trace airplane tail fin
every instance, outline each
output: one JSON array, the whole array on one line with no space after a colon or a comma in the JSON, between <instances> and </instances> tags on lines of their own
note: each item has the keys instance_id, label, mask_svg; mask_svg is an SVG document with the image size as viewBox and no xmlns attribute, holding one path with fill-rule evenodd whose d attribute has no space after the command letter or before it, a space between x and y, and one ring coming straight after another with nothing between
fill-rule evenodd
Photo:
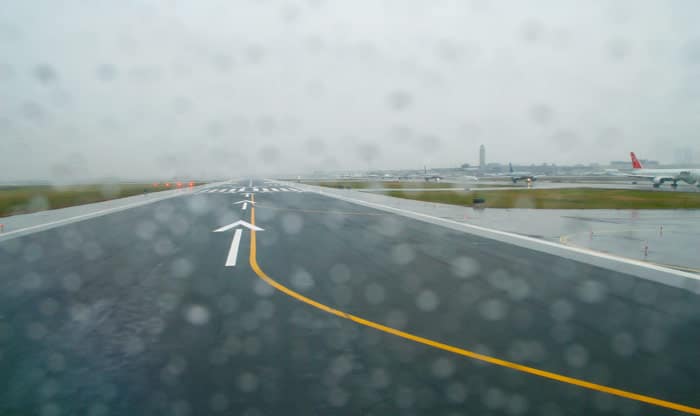
<instances>
[{"instance_id":1,"label":"airplane tail fin","mask_svg":"<svg viewBox=\"0 0 700 416\"><path fill-rule=\"evenodd\" d=\"M513 173L513 170L512 163L509 162L509 172L512 173Z\"/></svg>"},{"instance_id":2,"label":"airplane tail fin","mask_svg":"<svg viewBox=\"0 0 700 416\"><path fill-rule=\"evenodd\" d=\"M634 152L630 152L630 154L632 162L633 169L641 169L643 168L641 163L640 162L637 158Z\"/></svg>"}]
</instances>

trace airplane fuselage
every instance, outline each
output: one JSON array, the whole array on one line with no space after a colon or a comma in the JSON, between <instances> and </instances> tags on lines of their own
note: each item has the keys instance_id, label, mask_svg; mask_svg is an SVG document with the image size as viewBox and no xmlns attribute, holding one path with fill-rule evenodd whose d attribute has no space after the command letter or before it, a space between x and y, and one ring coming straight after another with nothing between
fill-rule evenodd
<instances>
[{"instance_id":1,"label":"airplane fuselage","mask_svg":"<svg viewBox=\"0 0 700 416\"><path fill-rule=\"evenodd\" d=\"M681 181L690 184L696 184L700 183L700 169L635 169L631 172L631 176L633 176L647 179L652 181L655 186L659 186L665 182L671 182L674 184Z\"/></svg>"},{"instance_id":2,"label":"airplane fuselage","mask_svg":"<svg viewBox=\"0 0 700 416\"><path fill-rule=\"evenodd\" d=\"M625 175L636 178L641 178L650 180L655 188L659 187L665 182L671 182L673 188L677 187L677 182L682 181L691 184L697 184L700 188L700 169L645 169L637 158L634 152L630 152L633 170Z\"/></svg>"}]
</instances>

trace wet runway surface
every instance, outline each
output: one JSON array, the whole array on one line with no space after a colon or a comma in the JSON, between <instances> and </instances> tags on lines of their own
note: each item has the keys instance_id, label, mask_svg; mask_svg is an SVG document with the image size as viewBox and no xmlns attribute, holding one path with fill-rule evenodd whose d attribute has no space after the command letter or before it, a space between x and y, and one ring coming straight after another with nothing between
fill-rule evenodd
<instances>
[{"instance_id":1,"label":"wet runway surface","mask_svg":"<svg viewBox=\"0 0 700 416\"><path fill-rule=\"evenodd\" d=\"M667 265L700 274L700 259L697 255L698 237L700 233L700 210L687 209L671 210L629 210L571 209L561 210L539 209L505 209L489 208L481 209L395 198L368 192L322 190L327 193L335 192L355 198L462 222L510 232L620 256ZM567 188L571 184L561 184Z\"/></svg>"},{"instance_id":2,"label":"wet runway surface","mask_svg":"<svg viewBox=\"0 0 700 416\"><path fill-rule=\"evenodd\" d=\"M700 270L700 260L697 255L698 234L700 236L700 210L573 210L503 209L471 210L467 212L462 208L452 216L466 222L544 239L635 259L675 266L693 271ZM450 211L449 207L444 209L443 215Z\"/></svg>"},{"instance_id":3,"label":"wet runway surface","mask_svg":"<svg viewBox=\"0 0 700 416\"><path fill-rule=\"evenodd\" d=\"M306 192L253 192L247 197L244 190L183 196L0 242L0 275L4 276L0 293L0 412L24 414L263 414L677 414L667 407L572 384L568 377L680 405L700 407L695 383L700 377L700 309L696 294L621 273ZM468 358L460 350L566 377L557 381L489 360ZM242 219L263 229L254 234L245 226L223 227ZM230 264L234 245L238 257Z\"/></svg>"}]
</instances>

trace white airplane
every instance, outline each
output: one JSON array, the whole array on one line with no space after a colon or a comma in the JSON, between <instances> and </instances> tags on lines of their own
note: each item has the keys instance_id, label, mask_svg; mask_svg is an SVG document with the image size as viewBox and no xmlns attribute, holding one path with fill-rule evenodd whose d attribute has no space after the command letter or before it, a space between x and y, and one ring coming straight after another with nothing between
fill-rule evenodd
<instances>
[{"instance_id":1,"label":"white airplane","mask_svg":"<svg viewBox=\"0 0 700 416\"><path fill-rule=\"evenodd\" d=\"M647 179L651 181L654 188L658 188L665 182L672 182L671 186L676 189L678 181L682 181L691 184L697 184L700 188L700 169L645 169L637 158L634 152L630 152L633 168L632 173L625 173L626 176L637 178Z\"/></svg>"},{"instance_id":2,"label":"white airplane","mask_svg":"<svg viewBox=\"0 0 700 416\"><path fill-rule=\"evenodd\" d=\"M444 179L444 177L440 175L435 173L429 172L428 171L426 166L424 166L424 180L427 182L432 180L433 181L438 182Z\"/></svg>"},{"instance_id":3,"label":"white airplane","mask_svg":"<svg viewBox=\"0 0 700 416\"><path fill-rule=\"evenodd\" d=\"M509 173L508 175L515 184L519 180L526 180L528 183L533 182L538 178L530 172L522 172L514 171L511 163L509 163Z\"/></svg>"}]
</instances>

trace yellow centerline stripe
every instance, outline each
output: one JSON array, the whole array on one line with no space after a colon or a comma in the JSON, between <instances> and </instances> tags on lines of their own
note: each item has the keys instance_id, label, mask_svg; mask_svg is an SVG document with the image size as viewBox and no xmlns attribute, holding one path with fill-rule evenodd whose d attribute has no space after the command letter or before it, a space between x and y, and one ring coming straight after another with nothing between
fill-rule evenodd
<instances>
[{"instance_id":1,"label":"yellow centerline stripe","mask_svg":"<svg viewBox=\"0 0 700 416\"><path fill-rule=\"evenodd\" d=\"M597 391L641 402L700 416L700 409L631 392L555 373L500 359L443 343L406 332L359 317L331 307L302 295L277 282L264 273L257 262L256 234L255 230L251 230L251 240L249 260L251 267L258 277L279 291L302 302L328 313L380 331L422 344L463 356L522 372ZM251 210L251 224L255 226L255 206ZM254 202L254 195L250 196Z\"/></svg>"}]
</instances>

